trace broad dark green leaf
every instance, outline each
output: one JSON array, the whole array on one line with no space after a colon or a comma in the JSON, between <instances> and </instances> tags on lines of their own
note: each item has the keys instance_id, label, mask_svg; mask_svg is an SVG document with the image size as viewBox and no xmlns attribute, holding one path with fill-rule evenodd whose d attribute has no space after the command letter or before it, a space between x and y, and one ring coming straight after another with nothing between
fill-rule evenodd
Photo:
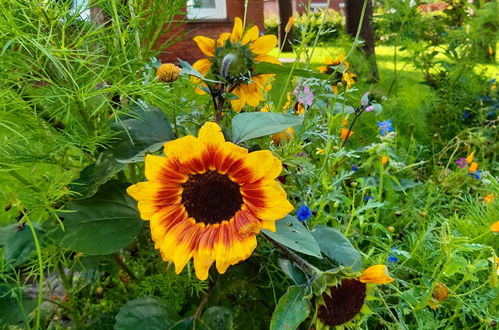
<instances>
[{"instance_id":1,"label":"broad dark green leaf","mask_svg":"<svg viewBox=\"0 0 499 330\"><path fill-rule=\"evenodd\" d=\"M23 228L18 231L15 225L10 229L13 231L6 240L4 248L4 256L7 262L7 266L11 266L16 267L22 264L29 259L31 255L35 250L35 244L32 233L27 223ZM34 228L38 239L40 242L44 233L37 223L33 223Z\"/></svg>"},{"instance_id":2,"label":"broad dark green leaf","mask_svg":"<svg viewBox=\"0 0 499 330\"><path fill-rule=\"evenodd\" d=\"M267 230L263 230L264 234L276 241L295 251L312 256L322 259L321 249L312 235L295 216L288 216L276 222L276 232L274 233Z\"/></svg>"},{"instance_id":3,"label":"broad dark green leaf","mask_svg":"<svg viewBox=\"0 0 499 330\"><path fill-rule=\"evenodd\" d=\"M119 251L122 248L127 246L136 236L140 231L143 225L143 221L139 217L138 213L135 207L136 203L133 199L126 194L125 189L126 187L116 182L110 182L105 185L103 185L97 194L90 198L82 200L73 201L68 204L67 210L75 212L63 213L65 230L61 243L63 247L76 251L86 253L91 255L108 254Z\"/></svg>"},{"instance_id":4,"label":"broad dark green leaf","mask_svg":"<svg viewBox=\"0 0 499 330\"><path fill-rule=\"evenodd\" d=\"M280 132L292 126L299 125L302 121L301 117L289 114L285 114L266 112L253 112L249 113L242 113L238 114L233 118L232 123L233 132L232 139L234 143L240 143L247 140Z\"/></svg>"},{"instance_id":5,"label":"broad dark green leaf","mask_svg":"<svg viewBox=\"0 0 499 330\"><path fill-rule=\"evenodd\" d=\"M37 302L33 299L29 299L19 287L12 287L6 284L0 284L0 328L4 329L3 325L17 325L23 322L31 311L36 307ZM21 303L24 308L19 308ZM23 316L23 309L25 313Z\"/></svg>"},{"instance_id":6,"label":"broad dark green leaf","mask_svg":"<svg viewBox=\"0 0 499 330\"><path fill-rule=\"evenodd\" d=\"M146 110L140 108L135 110L120 117L119 121L115 122L111 126L114 130L120 133L121 142L117 144L113 151L117 161L124 163L137 162L142 161L145 153L159 150L163 146L164 142L174 139L174 135L170 124L163 112L159 108L152 107Z\"/></svg>"},{"instance_id":7,"label":"broad dark green leaf","mask_svg":"<svg viewBox=\"0 0 499 330\"><path fill-rule=\"evenodd\" d=\"M317 225L311 232L313 236L319 245L322 253L346 267L351 267L352 270L357 271L361 269L362 263L362 259L360 254L343 234L336 229L322 225Z\"/></svg>"},{"instance_id":8,"label":"broad dark green leaf","mask_svg":"<svg viewBox=\"0 0 499 330\"><path fill-rule=\"evenodd\" d=\"M266 62L262 62L256 65L256 70L257 74L278 74L289 75L291 72L291 67ZM330 75L321 73L318 71L307 70L301 69L295 69L292 71L292 75L307 78L315 78L323 80L327 80L330 79Z\"/></svg>"},{"instance_id":9,"label":"broad dark green leaf","mask_svg":"<svg viewBox=\"0 0 499 330\"><path fill-rule=\"evenodd\" d=\"M176 316L169 311L168 307L164 301L156 297L147 296L145 297L141 297L128 302L121 308L116 316L115 330L135 330L139 329L156 330L161 330L168 329L175 324Z\"/></svg>"},{"instance_id":10,"label":"broad dark green leaf","mask_svg":"<svg viewBox=\"0 0 499 330\"><path fill-rule=\"evenodd\" d=\"M307 280L307 278L303 271L297 266L292 262L290 260L282 258L278 260L278 264L285 274L289 276L296 284L300 285L304 284Z\"/></svg>"},{"instance_id":11,"label":"broad dark green leaf","mask_svg":"<svg viewBox=\"0 0 499 330\"><path fill-rule=\"evenodd\" d=\"M80 177L72 182L70 185L70 190L78 193L80 198L90 197L96 193L101 185L105 183L124 168L125 164L117 161L113 152L109 150L101 153L95 163L88 166L80 173Z\"/></svg>"},{"instance_id":12,"label":"broad dark green leaf","mask_svg":"<svg viewBox=\"0 0 499 330\"><path fill-rule=\"evenodd\" d=\"M214 306L207 309L202 315L200 323L199 328L203 330L229 330L233 329L233 318L232 311L227 308L218 306Z\"/></svg>"},{"instance_id":13,"label":"broad dark green leaf","mask_svg":"<svg viewBox=\"0 0 499 330\"><path fill-rule=\"evenodd\" d=\"M309 290L309 288L305 286L290 286L287 292L281 297L273 314L270 326L270 330L296 329L307 317L310 311L309 303L306 297Z\"/></svg>"}]
</instances>

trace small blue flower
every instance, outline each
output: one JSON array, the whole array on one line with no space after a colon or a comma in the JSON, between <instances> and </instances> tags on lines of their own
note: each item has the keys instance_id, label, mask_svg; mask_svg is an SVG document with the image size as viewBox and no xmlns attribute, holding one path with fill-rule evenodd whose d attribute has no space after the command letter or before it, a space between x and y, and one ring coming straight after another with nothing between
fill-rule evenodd
<instances>
[{"instance_id":1,"label":"small blue flower","mask_svg":"<svg viewBox=\"0 0 499 330\"><path fill-rule=\"evenodd\" d=\"M311 216L312 215L311 211L309 207L305 205L301 205L303 206L300 206L296 214L297 218L302 222L308 220Z\"/></svg>"},{"instance_id":2,"label":"small blue flower","mask_svg":"<svg viewBox=\"0 0 499 330\"><path fill-rule=\"evenodd\" d=\"M490 80L491 85L492 84L496 82L496 78L494 78Z\"/></svg>"},{"instance_id":3,"label":"small blue flower","mask_svg":"<svg viewBox=\"0 0 499 330\"><path fill-rule=\"evenodd\" d=\"M471 114L468 110L464 110L463 114L463 118L470 118Z\"/></svg>"},{"instance_id":4,"label":"small blue flower","mask_svg":"<svg viewBox=\"0 0 499 330\"><path fill-rule=\"evenodd\" d=\"M389 119L383 122L378 122L378 127L380 130L381 135L385 135L386 133L394 131L394 129L392 126L392 121L393 120Z\"/></svg>"},{"instance_id":5,"label":"small blue flower","mask_svg":"<svg viewBox=\"0 0 499 330\"><path fill-rule=\"evenodd\" d=\"M374 197L368 196L366 196L365 195L364 200L368 201Z\"/></svg>"},{"instance_id":6,"label":"small blue flower","mask_svg":"<svg viewBox=\"0 0 499 330\"><path fill-rule=\"evenodd\" d=\"M357 172L358 170L358 166L356 165L352 165L352 171Z\"/></svg>"},{"instance_id":7,"label":"small blue flower","mask_svg":"<svg viewBox=\"0 0 499 330\"><path fill-rule=\"evenodd\" d=\"M473 177L478 180L482 179L481 178L481 171L477 170L477 171L470 173L468 175Z\"/></svg>"},{"instance_id":8,"label":"small blue flower","mask_svg":"<svg viewBox=\"0 0 499 330\"><path fill-rule=\"evenodd\" d=\"M399 261L399 260L398 258L394 256L390 256L387 260L390 262L394 262L394 263Z\"/></svg>"}]
</instances>

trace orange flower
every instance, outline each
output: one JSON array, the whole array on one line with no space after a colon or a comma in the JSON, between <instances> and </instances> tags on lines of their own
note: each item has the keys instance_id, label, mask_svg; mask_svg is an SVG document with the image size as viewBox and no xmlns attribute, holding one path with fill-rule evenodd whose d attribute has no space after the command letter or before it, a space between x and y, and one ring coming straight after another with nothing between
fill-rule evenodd
<instances>
[{"instance_id":1,"label":"orange flower","mask_svg":"<svg viewBox=\"0 0 499 330\"><path fill-rule=\"evenodd\" d=\"M490 230L494 233L498 233L499 231L499 221L498 221L494 223L490 226Z\"/></svg>"},{"instance_id":2,"label":"orange flower","mask_svg":"<svg viewBox=\"0 0 499 330\"><path fill-rule=\"evenodd\" d=\"M469 167L468 171L472 173L476 171L478 168L478 163L476 162L472 162Z\"/></svg>"},{"instance_id":3,"label":"orange flower","mask_svg":"<svg viewBox=\"0 0 499 330\"><path fill-rule=\"evenodd\" d=\"M278 146L284 141L288 141L295 136L294 131L292 127L290 127L285 130L272 135L272 139L275 145Z\"/></svg>"},{"instance_id":4,"label":"orange flower","mask_svg":"<svg viewBox=\"0 0 499 330\"><path fill-rule=\"evenodd\" d=\"M491 204L493 202L494 198L494 194L489 194L484 197L484 200L487 204Z\"/></svg>"},{"instance_id":5,"label":"orange flower","mask_svg":"<svg viewBox=\"0 0 499 330\"><path fill-rule=\"evenodd\" d=\"M381 159L381 163L384 165L388 163L389 161L389 157L386 156L382 156Z\"/></svg>"},{"instance_id":6,"label":"orange flower","mask_svg":"<svg viewBox=\"0 0 499 330\"><path fill-rule=\"evenodd\" d=\"M171 63L166 63L164 64L163 64L157 69L156 74L158 81L165 82L171 82L175 81L178 77L181 70L180 68L175 65Z\"/></svg>"},{"instance_id":7,"label":"orange flower","mask_svg":"<svg viewBox=\"0 0 499 330\"><path fill-rule=\"evenodd\" d=\"M285 33L289 33L293 26L294 21L294 17L293 16L289 17L289 18L285 28Z\"/></svg>"},{"instance_id":8,"label":"orange flower","mask_svg":"<svg viewBox=\"0 0 499 330\"><path fill-rule=\"evenodd\" d=\"M475 151L474 151L466 157L466 162L469 164L473 162L473 158L474 158Z\"/></svg>"},{"instance_id":9,"label":"orange flower","mask_svg":"<svg viewBox=\"0 0 499 330\"><path fill-rule=\"evenodd\" d=\"M441 282L437 282L434 287L432 293L432 297L428 304L429 304L430 308L435 309L439 307L440 307L439 303L445 301L448 297L448 290L446 286L442 283Z\"/></svg>"},{"instance_id":10,"label":"orange flower","mask_svg":"<svg viewBox=\"0 0 499 330\"><path fill-rule=\"evenodd\" d=\"M346 128L342 128L341 131L341 139L344 140L345 140L353 135L355 133L352 131L350 131Z\"/></svg>"},{"instance_id":11,"label":"orange flower","mask_svg":"<svg viewBox=\"0 0 499 330\"><path fill-rule=\"evenodd\" d=\"M376 265L366 268L359 278L360 282L364 283L387 284L392 282L395 280L389 276L387 267L384 265Z\"/></svg>"}]
</instances>

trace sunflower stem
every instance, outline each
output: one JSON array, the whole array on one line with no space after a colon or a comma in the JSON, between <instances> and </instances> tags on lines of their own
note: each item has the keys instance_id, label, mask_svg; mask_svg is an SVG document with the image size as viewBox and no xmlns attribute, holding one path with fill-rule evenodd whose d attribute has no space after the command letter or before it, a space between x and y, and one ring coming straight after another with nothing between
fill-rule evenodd
<instances>
[{"instance_id":1,"label":"sunflower stem","mask_svg":"<svg viewBox=\"0 0 499 330\"><path fill-rule=\"evenodd\" d=\"M315 276L319 271L318 269L299 256L290 249L284 245L274 240L268 236L264 234L262 235L271 243L275 246L289 259L295 262L305 273L311 277Z\"/></svg>"},{"instance_id":2,"label":"sunflower stem","mask_svg":"<svg viewBox=\"0 0 499 330\"><path fill-rule=\"evenodd\" d=\"M113 258L122 269L129 275L132 280L136 280L137 279L132 270L127 266L119 255L115 253L113 253L112 256Z\"/></svg>"}]
</instances>

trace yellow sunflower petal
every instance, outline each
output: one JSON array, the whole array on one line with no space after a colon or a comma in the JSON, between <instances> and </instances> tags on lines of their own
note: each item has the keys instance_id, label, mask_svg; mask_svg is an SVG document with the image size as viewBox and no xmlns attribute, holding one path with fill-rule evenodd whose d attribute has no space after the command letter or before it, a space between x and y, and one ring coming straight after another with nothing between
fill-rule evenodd
<instances>
[{"instance_id":1,"label":"yellow sunflower petal","mask_svg":"<svg viewBox=\"0 0 499 330\"><path fill-rule=\"evenodd\" d=\"M316 68L319 72L324 73L326 73L328 70L328 66L320 66Z\"/></svg>"},{"instance_id":2,"label":"yellow sunflower petal","mask_svg":"<svg viewBox=\"0 0 499 330\"><path fill-rule=\"evenodd\" d=\"M259 29L257 25L254 25L253 27L247 30L242 39L242 45L245 45L250 42L256 40L259 36Z\"/></svg>"},{"instance_id":3,"label":"yellow sunflower petal","mask_svg":"<svg viewBox=\"0 0 499 330\"><path fill-rule=\"evenodd\" d=\"M254 215L251 211L243 209L236 214L234 218L234 224L236 228L236 232L241 235L253 233L259 233L261 226L260 220Z\"/></svg>"},{"instance_id":4,"label":"yellow sunflower petal","mask_svg":"<svg viewBox=\"0 0 499 330\"><path fill-rule=\"evenodd\" d=\"M255 58L255 61L262 62L266 62L275 64L279 64L280 66L281 62L275 57L270 55L262 54L261 55L257 55Z\"/></svg>"},{"instance_id":5,"label":"yellow sunflower petal","mask_svg":"<svg viewBox=\"0 0 499 330\"><path fill-rule=\"evenodd\" d=\"M242 85L240 85L234 89L232 93L238 97L238 99L236 99L230 100L231 106L234 111L238 112L242 109L245 104L245 94L243 90L242 89Z\"/></svg>"},{"instance_id":6,"label":"yellow sunflower petal","mask_svg":"<svg viewBox=\"0 0 499 330\"><path fill-rule=\"evenodd\" d=\"M213 155L215 169L220 173L226 174L236 161L237 163L241 158L246 156L248 153L247 149L238 146L230 142L226 142L218 148L214 156Z\"/></svg>"},{"instance_id":7,"label":"yellow sunflower petal","mask_svg":"<svg viewBox=\"0 0 499 330\"><path fill-rule=\"evenodd\" d=\"M242 21L241 20L239 17L236 17L234 21L234 26L231 34L230 39L232 42L237 42L241 39L243 31Z\"/></svg>"},{"instance_id":8,"label":"yellow sunflower petal","mask_svg":"<svg viewBox=\"0 0 499 330\"><path fill-rule=\"evenodd\" d=\"M192 65L194 69L198 70L201 74L206 75L208 72L210 68L212 63L207 59L201 59L197 61ZM198 77L197 79L199 79Z\"/></svg>"},{"instance_id":9,"label":"yellow sunflower petal","mask_svg":"<svg viewBox=\"0 0 499 330\"><path fill-rule=\"evenodd\" d=\"M250 45L250 50L255 54L266 54L272 50L274 48L275 48L278 42L277 37L273 35L265 35L261 37L260 37L256 40Z\"/></svg>"},{"instance_id":10,"label":"yellow sunflower petal","mask_svg":"<svg viewBox=\"0 0 499 330\"><path fill-rule=\"evenodd\" d=\"M198 139L206 144L212 145L216 145L217 146L223 144L225 141L225 139L221 129L219 125L213 122L206 122L201 128L199 131L198 135Z\"/></svg>"},{"instance_id":11,"label":"yellow sunflower petal","mask_svg":"<svg viewBox=\"0 0 499 330\"><path fill-rule=\"evenodd\" d=\"M217 45L218 47L222 47L229 38L230 38L231 34L232 33L225 32L227 33L222 33L217 40Z\"/></svg>"},{"instance_id":12,"label":"yellow sunflower petal","mask_svg":"<svg viewBox=\"0 0 499 330\"><path fill-rule=\"evenodd\" d=\"M151 218L150 225L151 237L155 244L155 248L159 249L164 239L170 227L171 228L180 222L187 220L187 214L184 207L181 205L177 204L168 206L155 213Z\"/></svg>"},{"instance_id":13,"label":"yellow sunflower petal","mask_svg":"<svg viewBox=\"0 0 499 330\"><path fill-rule=\"evenodd\" d=\"M387 267L384 265L374 265L364 270L359 279L363 283L386 284L393 282L395 280L389 276Z\"/></svg>"},{"instance_id":14,"label":"yellow sunflower petal","mask_svg":"<svg viewBox=\"0 0 499 330\"><path fill-rule=\"evenodd\" d=\"M196 43L201 51L206 55L212 57L210 56L214 56L215 44L215 40L212 39L207 37L201 36L197 36L192 39L196 42Z\"/></svg>"},{"instance_id":15,"label":"yellow sunflower petal","mask_svg":"<svg viewBox=\"0 0 499 330\"><path fill-rule=\"evenodd\" d=\"M275 226L276 221L274 220L262 220L261 223L261 228L264 229L268 230L272 232L276 232L276 224Z\"/></svg>"},{"instance_id":16,"label":"yellow sunflower petal","mask_svg":"<svg viewBox=\"0 0 499 330\"><path fill-rule=\"evenodd\" d=\"M219 273L224 274L228 267L248 258L251 254L256 246L256 239L255 235L238 235L235 231L233 226L228 222L224 222L220 226L216 237L214 243L216 259L216 267Z\"/></svg>"},{"instance_id":17,"label":"yellow sunflower petal","mask_svg":"<svg viewBox=\"0 0 499 330\"><path fill-rule=\"evenodd\" d=\"M245 203L254 213L257 217L263 220L275 220L283 218L293 210L293 207L287 199L286 193L278 181L273 181L267 182L266 181L255 183L242 186L241 191Z\"/></svg>"}]
</instances>

